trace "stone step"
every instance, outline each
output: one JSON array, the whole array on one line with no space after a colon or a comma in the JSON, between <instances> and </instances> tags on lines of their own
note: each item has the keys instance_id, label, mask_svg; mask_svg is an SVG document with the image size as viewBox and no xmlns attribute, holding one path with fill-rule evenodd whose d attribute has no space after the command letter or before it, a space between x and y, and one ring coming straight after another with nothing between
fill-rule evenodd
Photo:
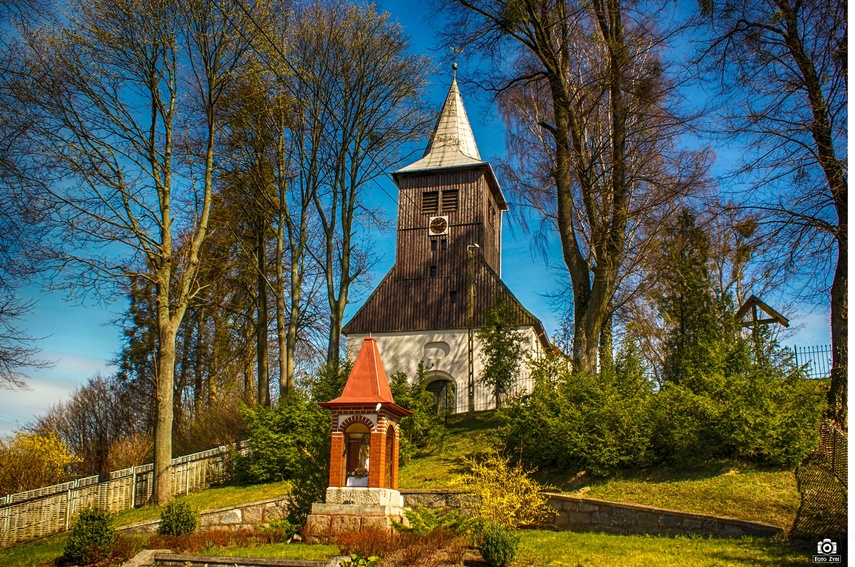
<instances>
[{"instance_id":1,"label":"stone step","mask_svg":"<svg viewBox=\"0 0 855 567\"><path fill-rule=\"evenodd\" d=\"M338 567L340 562L348 557L342 555L328 560L306 560L224 557L214 557L172 553L167 550L145 550L124 564L122 567L214 567L218 566L231 567Z\"/></svg>"}]
</instances>

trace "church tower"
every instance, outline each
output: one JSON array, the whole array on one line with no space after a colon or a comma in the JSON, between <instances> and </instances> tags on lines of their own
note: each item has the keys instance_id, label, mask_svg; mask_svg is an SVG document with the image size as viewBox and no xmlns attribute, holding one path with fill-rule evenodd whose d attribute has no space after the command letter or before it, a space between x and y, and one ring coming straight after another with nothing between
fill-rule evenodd
<instances>
[{"instance_id":1,"label":"church tower","mask_svg":"<svg viewBox=\"0 0 855 567\"><path fill-rule=\"evenodd\" d=\"M405 371L412 379L423 361L429 388L450 413L464 411L473 404L477 410L492 408L490 390L479 386L481 365L480 346L471 331L482 326L482 313L502 299L513 307L516 327L525 334L527 350L539 352L548 345L541 322L527 311L500 280L502 215L509 208L491 166L481 159L455 78L452 83L423 157L392 174L399 191L395 264L363 306L343 328L349 344L361 344L364 337L375 336L389 372ZM530 389L525 376L519 388Z\"/></svg>"}]
</instances>

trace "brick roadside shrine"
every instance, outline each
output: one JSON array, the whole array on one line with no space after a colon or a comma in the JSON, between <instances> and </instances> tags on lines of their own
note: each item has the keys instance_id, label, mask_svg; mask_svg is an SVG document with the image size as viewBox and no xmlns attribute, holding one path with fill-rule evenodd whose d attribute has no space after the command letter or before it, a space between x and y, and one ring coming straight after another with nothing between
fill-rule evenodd
<instances>
[{"instance_id":1,"label":"brick roadside shrine","mask_svg":"<svg viewBox=\"0 0 855 567\"><path fill-rule=\"evenodd\" d=\"M329 482L324 503L314 503L306 524L307 537L311 540L324 540L336 534L357 532L363 529L392 529L392 522L404 522L403 499L398 489L398 468L400 435L399 426L401 418L414 415L409 410L397 405L394 401L376 342L373 337L365 337L341 396L318 404L332 412Z\"/></svg>"}]
</instances>

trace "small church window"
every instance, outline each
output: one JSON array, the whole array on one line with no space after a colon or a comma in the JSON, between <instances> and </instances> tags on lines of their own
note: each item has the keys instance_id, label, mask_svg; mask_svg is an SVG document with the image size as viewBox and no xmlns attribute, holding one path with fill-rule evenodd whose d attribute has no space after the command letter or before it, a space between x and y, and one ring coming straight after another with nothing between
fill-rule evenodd
<instances>
[{"instance_id":1,"label":"small church window","mask_svg":"<svg viewBox=\"0 0 855 567\"><path fill-rule=\"evenodd\" d=\"M448 242L446 239L442 239L440 242L440 246L441 250L447 250L448 246Z\"/></svg>"},{"instance_id":2,"label":"small church window","mask_svg":"<svg viewBox=\"0 0 855 567\"><path fill-rule=\"evenodd\" d=\"M431 251L436 251L437 249L437 240L435 239L433 239L429 242L431 242L430 247L431 245Z\"/></svg>"},{"instance_id":3,"label":"small church window","mask_svg":"<svg viewBox=\"0 0 855 567\"><path fill-rule=\"evenodd\" d=\"M430 268L430 277L436 277L437 273L437 269L436 265L431 265Z\"/></svg>"},{"instance_id":4,"label":"small church window","mask_svg":"<svg viewBox=\"0 0 855 567\"><path fill-rule=\"evenodd\" d=\"M450 294L450 299L451 303L456 303L457 301L457 291L451 291Z\"/></svg>"},{"instance_id":5,"label":"small church window","mask_svg":"<svg viewBox=\"0 0 855 567\"><path fill-rule=\"evenodd\" d=\"M458 209L459 195L459 191L456 189L452 190L446 190L442 192L442 212L444 213L456 211Z\"/></svg>"},{"instance_id":6,"label":"small church window","mask_svg":"<svg viewBox=\"0 0 855 567\"><path fill-rule=\"evenodd\" d=\"M439 202L439 193L436 191L431 191L423 193L422 198L422 213L427 214L435 214L438 212Z\"/></svg>"}]
</instances>

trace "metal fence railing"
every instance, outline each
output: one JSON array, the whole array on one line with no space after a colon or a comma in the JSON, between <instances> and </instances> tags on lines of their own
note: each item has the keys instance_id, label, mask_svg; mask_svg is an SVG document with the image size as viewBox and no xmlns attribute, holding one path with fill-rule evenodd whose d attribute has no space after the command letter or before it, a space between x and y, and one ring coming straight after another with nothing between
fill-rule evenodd
<instances>
[{"instance_id":1,"label":"metal fence railing","mask_svg":"<svg viewBox=\"0 0 855 567\"><path fill-rule=\"evenodd\" d=\"M800 498L800 504L795 521L790 533L791 538L802 539L843 536L847 533L848 479L848 451L847 436L839 429L827 423L820 428L820 440L816 450L797 467L796 476Z\"/></svg>"},{"instance_id":2,"label":"metal fence railing","mask_svg":"<svg viewBox=\"0 0 855 567\"><path fill-rule=\"evenodd\" d=\"M151 499L153 488L153 463L112 472L108 481L98 482L98 476L87 477L60 484L0 497L0 548L43 537L69 529L73 518L79 510L93 506L116 512L147 503ZM245 454L247 446L246 441L172 459L171 478L173 494L182 494L223 482L228 478L230 461L233 450Z\"/></svg>"},{"instance_id":3,"label":"metal fence railing","mask_svg":"<svg viewBox=\"0 0 855 567\"><path fill-rule=\"evenodd\" d=\"M796 366L804 366L808 378L815 379L822 379L830 377L830 373L832 365L832 350L831 345L819 345L817 346L808 346L800 347L794 346L793 350Z\"/></svg>"}]
</instances>

